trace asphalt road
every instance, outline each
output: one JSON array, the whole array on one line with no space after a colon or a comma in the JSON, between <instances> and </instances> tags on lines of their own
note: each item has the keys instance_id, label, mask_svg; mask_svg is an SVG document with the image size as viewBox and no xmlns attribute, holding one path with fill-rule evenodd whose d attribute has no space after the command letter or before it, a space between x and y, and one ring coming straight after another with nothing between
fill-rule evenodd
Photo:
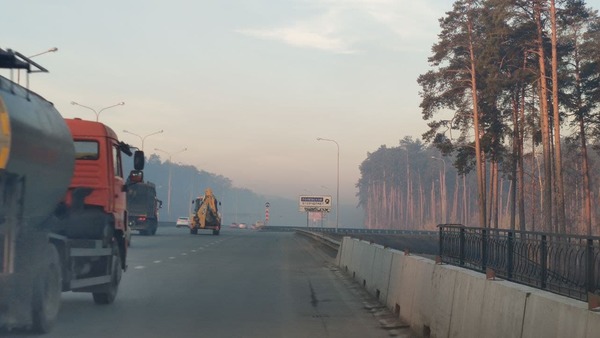
<instances>
[{"instance_id":1,"label":"asphalt road","mask_svg":"<svg viewBox=\"0 0 600 338\"><path fill-rule=\"evenodd\" d=\"M43 337L128 337L380 337L390 337L390 332L381 328L379 318L364 308L365 302L370 301L364 292L335 267L333 255L305 237L289 232L263 232L246 229L223 229L218 237L208 232L193 236L185 228L161 227L155 236L134 235L129 253L128 270L124 273L117 298L114 304L104 306L94 305L90 294L64 293L58 320L52 332ZM25 337L30 335L24 332L10 332L4 336Z\"/></svg>"}]
</instances>

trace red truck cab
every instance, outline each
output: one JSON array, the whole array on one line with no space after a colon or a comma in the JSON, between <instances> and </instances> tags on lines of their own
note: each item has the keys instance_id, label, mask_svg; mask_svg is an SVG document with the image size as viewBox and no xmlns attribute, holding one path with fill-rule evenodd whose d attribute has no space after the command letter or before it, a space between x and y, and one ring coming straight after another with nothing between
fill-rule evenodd
<instances>
[{"instance_id":1,"label":"red truck cab","mask_svg":"<svg viewBox=\"0 0 600 338\"><path fill-rule=\"evenodd\" d=\"M65 119L74 139L76 161L74 174L69 189L71 190L82 187L91 188L91 193L85 197L84 204L88 207L97 207L103 209L106 214L112 214L114 221L115 230L125 231L126 225L126 206L125 179L122 167L121 154L122 150L116 134L111 128L99 122L77 119ZM68 196L67 205L72 202Z\"/></svg>"}]
</instances>

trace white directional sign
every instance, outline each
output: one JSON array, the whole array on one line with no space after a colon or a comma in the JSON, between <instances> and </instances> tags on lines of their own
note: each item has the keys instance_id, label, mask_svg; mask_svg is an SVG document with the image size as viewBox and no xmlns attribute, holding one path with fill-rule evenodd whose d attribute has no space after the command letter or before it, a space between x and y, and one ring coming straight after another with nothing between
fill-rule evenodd
<instances>
[{"instance_id":1,"label":"white directional sign","mask_svg":"<svg viewBox=\"0 0 600 338\"><path fill-rule=\"evenodd\" d=\"M299 198L299 212L330 212L332 204L332 200L331 196L327 195L326 196L320 195L300 195Z\"/></svg>"}]
</instances>

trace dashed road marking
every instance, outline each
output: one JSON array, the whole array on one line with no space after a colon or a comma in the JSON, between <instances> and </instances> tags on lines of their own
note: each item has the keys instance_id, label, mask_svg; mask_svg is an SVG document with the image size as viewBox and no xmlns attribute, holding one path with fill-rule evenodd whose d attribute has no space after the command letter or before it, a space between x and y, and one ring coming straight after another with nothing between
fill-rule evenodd
<instances>
[{"instance_id":1,"label":"dashed road marking","mask_svg":"<svg viewBox=\"0 0 600 338\"><path fill-rule=\"evenodd\" d=\"M183 256L187 255L187 253L181 253L182 257Z\"/></svg>"},{"instance_id":2,"label":"dashed road marking","mask_svg":"<svg viewBox=\"0 0 600 338\"><path fill-rule=\"evenodd\" d=\"M176 258L172 256L170 257L168 258L170 259L174 259Z\"/></svg>"},{"instance_id":3,"label":"dashed road marking","mask_svg":"<svg viewBox=\"0 0 600 338\"><path fill-rule=\"evenodd\" d=\"M139 269L137 270L143 269L146 267L144 266L141 265L134 267L134 269Z\"/></svg>"},{"instance_id":4,"label":"dashed road marking","mask_svg":"<svg viewBox=\"0 0 600 338\"><path fill-rule=\"evenodd\" d=\"M191 252L196 252L196 250L194 249L192 249Z\"/></svg>"},{"instance_id":5,"label":"dashed road marking","mask_svg":"<svg viewBox=\"0 0 600 338\"><path fill-rule=\"evenodd\" d=\"M161 260L156 260L152 263L161 263Z\"/></svg>"}]
</instances>

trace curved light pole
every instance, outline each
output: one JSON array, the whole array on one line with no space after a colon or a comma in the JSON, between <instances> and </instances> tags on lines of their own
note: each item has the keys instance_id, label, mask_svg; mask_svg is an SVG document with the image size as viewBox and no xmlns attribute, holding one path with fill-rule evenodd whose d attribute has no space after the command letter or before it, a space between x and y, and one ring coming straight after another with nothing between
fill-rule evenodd
<instances>
[{"instance_id":1,"label":"curved light pole","mask_svg":"<svg viewBox=\"0 0 600 338\"><path fill-rule=\"evenodd\" d=\"M95 113L96 117L96 122L98 122L99 116L102 111L118 106L123 105L126 103L124 102L120 102L116 104L106 107L103 108L98 111L90 107L80 104L76 102L72 101L71 104L83 107L93 111Z\"/></svg>"},{"instance_id":2,"label":"curved light pole","mask_svg":"<svg viewBox=\"0 0 600 338\"><path fill-rule=\"evenodd\" d=\"M30 59L34 57L48 53L59 51L57 47L53 47L45 51L29 56L27 57ZM20 68L17 73L17 83L20 83Z\"/></svg>"},{"instance_id":3,"label":"curved light pole","mask_svg":"<svg viewBox=\"0 0 600 338\"><path fill-rule=\"evenodd\" d=\"M125 133L130 134L138 137L141 141L142 146L141 149L143 152L144 148L144 142L147 137L158 134L163 133L163 130L161 130L148 134L144 136L143 137L135 133L125 130L122 131Z\"/></svg>"},{"instance_id":4,"label":"curved light pole","mask_svg":"<svg viewBox=\"0 0 600 338\"><path fill-rule=\"evenodd\" d=\"M28 57L28 58L32 58L37 56L52 52L54 52L58 51L58 49L57 47L53 47L45 51L29 56Z\"/></svg>"},{"instance_id":5,"label":"curved light pole","mask_svg":"<svg viewBox=\"0 0 600 338\"><path fill-rule=\"evenodd\" d=\"M169 157L169 171L168 184L167 211L169 215L169 219L171 216L170 210L171 194L172 171L172 164L171 160L172 156L178 154L187 150L187 147L179 151L172 153L166 151L158 148L156 148L153 150L162 152L168 155Z\"/></svg>"},{"instance_id":6,"label":"curved light pole","mask_svg":"<svg viewBox=\"0 0 600 338\"><path fill-rule=\"evenodd\" d=\"M338 142L332 139L327 139L318 137L317 140L320 141L327 141L335 143L337 147L337 184L336 203L336 232L338 231L339 223L339 146Z\"/></svg>"},{"instance_id":7,"label":"curved light pole","mask_svg":"<svg viewBox=\"0 0 600 338\"><path fill-rule=\"evenodd\" d=\"M443 162L443 175L440 175L440 191L442 202L441 200L442 206L442 211L443 215L442 219L442 223L447 223L447 212L446 208L447 206L446 199L447 201L446 194L446 163L444 159L433 156L430 157L433 159L439 160Z\"/></svg>"}]
</instances>

